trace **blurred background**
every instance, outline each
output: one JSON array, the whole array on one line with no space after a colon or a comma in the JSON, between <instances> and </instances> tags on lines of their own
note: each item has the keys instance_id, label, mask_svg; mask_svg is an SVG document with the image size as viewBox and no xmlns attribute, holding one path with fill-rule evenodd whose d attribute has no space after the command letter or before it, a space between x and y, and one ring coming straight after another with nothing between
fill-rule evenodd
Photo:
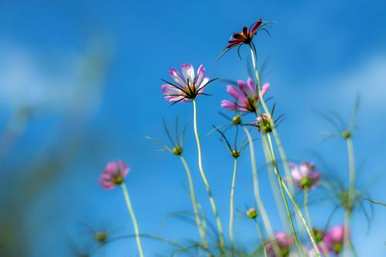
<instances>
[{"instance_id":1,"label":"blurred background","mask_svg":"<svg viewBox=\"0 0 386 257\"><path fill-rule=\"evenodd\" d=\"M192 134L191 104L170 105L163 100L160 92L161 78L168 78L168 69L184 63L205 64L209 76L231 79L247 79L247 49L241 51L242 60L238 58L236 51L231 51L220 60L216 60L231 34L261 17L274 23L269 28L271 36L261 33L255 39L260 66L264 64L263 79L272 83L270 95L285 118L279 129L290 160L313 160L325 176L345 180L347 171L345 143L338 139L324 140L323 133L334 131L332 127L320 114L333 111L349 122L356 96L360 95L361 103L354 139L357 154L358 186L376 200L386 201L385 176L386 87L386 5L385 1L266 1L153 1L102 1L98 0L38 1L0 0L0 257L80 256L89 252L94 256L136 256L135 243L127 238L99 248L93 241L91 230L107 231L112 236L130 234L132 230L120 190L106 191L98 186L98 176L109 160L124 159L132 169L127 181L142 232L177 240L197 239L195 227L173 217L172 212L191 210L184 173L178 159L159 150L159 144L144 137L149 136L167 143L162 127L162 117L173 125L176 115L187 126L185 155L193 169L204 207L209 207L197 175L195 151ZM208 88L209 97L199 97L200 128L204 147L204 161L223 220L226 225L232 161L216 135L207 135L213 123L220 125L226 122L218 113L226 84L219 82ZM362 212L355 213L352 234L359 256L386 256L386 208L375 206L370 225ZM242 154L236 199L238 212L236 232L239 242L251 249L257 241L254 229L241 215L247 206L254 206L248 156ZM318 226L323 226L335 205L320 200L327 194L316 190L312 198L321 204L310 207L313 219ZM277 215L261 157L262 152L258 149L263 194L274 221L275 230L283 229ZM147 256L168 253L169 247L156 241L144 240ZM331 224L341 224L343 214L338 211Z\"/></svg>"}]
</instances>

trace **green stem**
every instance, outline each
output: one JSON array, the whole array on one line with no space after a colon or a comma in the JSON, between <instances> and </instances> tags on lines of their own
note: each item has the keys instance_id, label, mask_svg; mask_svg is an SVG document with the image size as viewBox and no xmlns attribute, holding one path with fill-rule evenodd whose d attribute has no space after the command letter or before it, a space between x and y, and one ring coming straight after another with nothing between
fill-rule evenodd
<instances>
[{"instance_id":1,"label":"green stem","mask_svg":"<svg viewBox=\"0 0 386 257\"><path fill-rule=\"evenodd\" d=\"M291 174L287 156L279 135L277 131L275 126L273 126L272 131L273 136L278 149L279 154L284 170L286 178L290 178L290 174ZM262 87L260 77L259 71L258 71L256 63L256 57L255 53L251 48L251 57L253 68L255 72L255 79L256 77L259 99L259 101L263 108L264 112L268 115L271 120L273 120L271 112L263 97L261 95L261 91ZM289 188L291 193L295 192L294 191L294 186L291 184L289 184Z\"/></svg>"},{"instance_id":2,"label":"green stem","mask_svg":"<svg viewBox=\"0 0 386 257\"><path fill-rule=\"evenodd\" d=\"M258 237L259 240L263 248L264 257L268 257L268 255L265 247L264 246L264 238L258 222L257 220L255 221L256 225L256 230Z\"/></svg>"},{"instance_id":3,"label":"green stem","mask_svg":"<svg viewBox=\"0 0 386 257\"><path fill-rule=\"evenodd\" d=\"M234 243L234 196L236 187L237 169L237 160L235 157L233 160L233 169L231 186L230 195L230 208L229 213L230 211L229 218L229 237L232 243L233 241Z\"/></svg>"},{"instance_id":4,"label":"green stem","mask_svg":"<svg viewBox=\"0 0 386 257\"><path fill-rule=\"evenodd\" d=\"M280 181L279 182L288 196L295 209L296 212L302 224L303 224L315 250L318 257L322 257L316 243L313 237L311 230L307 224L301 211L293 195L293 185L290 184L289 189L278 172L274 169L275 172ZM251 54L252 64L255 74L254 74L257 81L258 92L259 96L259 100L263 108L265 113L272 119L271 113L264 99L261 95L261 86L260 75L257 68L256 63L256 57L254 52L251 48ZM273 135L275 139L275 142L278 148L280 157L284 168L285 174L288 177L290 177L290 171L288 163L288 159L285 152L280 139L279 135L276 130L275 126L273 126L272 131Z\"/></svg>"},{"instance_id":5,"label":"green stem","mask_svg":"<svg viewBox=\"0 0 386 257\"><path fill-rule=\"evenodd\" d=\"M307 221L310 227L312 227L312 224L309 211L308 204L309 200L308 202L309 191L306 189L304 189L303 196L304 196L303 200L304 210L306 218Z\"/></svg>"},{"instance_id":6,"label":"green stem","mask_svg":"<svg viewBox=\"0 0 386 257\"><path fill-rule=\"evenodd\" d=\"M187 162L183 156L180 156L180 159L184 168L187 178L188 182L189 192L192 204L195 221L195 222L197 226L200 238L204 246L204 247L208 247L208 243L206 239L206 234L205 227L202 221L199 209L199 206L196 195L193 181L191 171L187 163Z\"/></svg>"},{"instance_id":7,"label":"green stem","mask_svg":"<svg viewBox=\"0 0 386 257\"><path fill-rule=\"evenodd\" d=\"M353 142L351 137L350 137L346 139L346 140L348 164L349 178L349 185L348 198L349 204L348 208L351 208L349 209L345 208L344 223L345 233L344 238L344 242L346 249L350 249L351 252L353 252L350 241L349 236L349 232L351 220L351 216L352 208L354 207L355 195L355 180L356 176L355 169L356 171L355 162L355 158ZM349 251L345 251L343 256L350 256Z\"/></svg>"},{"instance_id":8,"label":"green stem","mask_svg":"<svg viewBox=\"0 0 386 257\"><path fill-rule=\"evenodd\" d=\"M318 247L312 234L311 228L308 226L307 222L304 217L299 206L296 201L293 195L290 191L288 187L281 176L279 174L277 169L273 169L274 172L279 181L279 183L284 191L288 197L295 210L295 212L299 218L305 229L314 249L315 249L317 256L317 257L321 257L321 255Z\"/></svg>"},{"instance_id":9,"label":"green stem","mask_svg":"<svg viewBox=\"0 0 386 257\"><path fill-rule=\"evenodd\" d=\"M243 127L244 132L246 135L248 141L250 156L250 160L252 169L252 177L254 194L257 208L262 218L263 223L265 231L269 238L275 242L274 239L274 234L271 223L269 219L268 215L263 202L260 195L260 189L257 169L256 164L256 160L253 140L251 135L247 128ZM277 244L273 243L274 252L279 254L280 250Z\"/></svg>"},{"instance_id":10,"label":"green stem","mask_svg":"<svg viewBox=\"0 0 386 257\"><path fill-rule=\"evenodd\" d=\"M198 131L197 118L197 105L195 100L192 101L193 105L193 116L194 134L196 142L198 158L198 166L201 178L204 184L205 189L208 195L209 200L213 215L214 215L215 220L218 232L219 239L219 243L221 248L224 249L225 245L224 241L222 224L220 218L218 214L217 208L212 192L209 182L203 167L202 158L202 152L200 139Z\"/></svg>"},{"instance_id":11,"label":"green stem","mask_svg":"<svg viewBox=\"0 0 386 257\"><path fill-rule=\"evenodd\" d=\"M141 240L140 236L138 223L133 209L128 191L125 183L122 183L121 186L123 193L126 205L131 219L133 224L134 229L134 233L138 251L140 257L144 257L144 254Z\"/></svg>"},{"instance_id":12,"label":"green stem","mask_svg":"<svg viewBox=\"0 0 386 257\"><path fill-rule=\"evenodd\" d=\"M262 144L264 152L265 157L267 161L270 165L271 169L274 173L280 185L280 181L281 177L277 168L277 165L275 156L270 139L270 135L268 134L262 134ZM287 215L287 220L290 225L291 232L294 236L295 242L295 244L302 256L306 256L300 242L295 228L290 209L288 203L288 201L284 193L282 186L279 186L280 195L286 211Z\"/></svg>"}]
</instances>

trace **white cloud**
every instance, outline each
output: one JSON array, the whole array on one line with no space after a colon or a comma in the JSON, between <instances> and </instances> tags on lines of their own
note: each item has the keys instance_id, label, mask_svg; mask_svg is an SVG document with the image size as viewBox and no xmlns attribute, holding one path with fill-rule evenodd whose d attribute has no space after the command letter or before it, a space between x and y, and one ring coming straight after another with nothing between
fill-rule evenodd
<instances>
[{"instance_id":1,"label":"white cloud","mask_svg":"<svg viewBox=\"0 0 386 257\"><path fill-rule=\"evenodd\" d=\"M55 112L78 112L82 110L88 110L96 105L99 101L101 81L103 72L102 67L102 59L93 51L88 51L68 57L68 53L45 61L45 56L40 56L34 55L25 48L7 44L0 44L0 106L5 109L14 110L23 107L31 107L40 111Z\"/></svg>"},{"instance_id":2,"label":"white cloud","mask_svg":"<svg viewBox=\"0 0 386 257\"><path fill-rule=\"evenodd\" d=\"M358 94L364 104L362 105L363 111L376 113L379 110L385 109L386 91L386 56L382 55L374 55L367 58L360 63L356 64L353 68L344 71L335 75L333 78L323 82L315 88L319 88L320 92L316 92L321 97L326 98L327 101L332 100L332 105L344 108L352 108L352 103L356 95Z\"/></svg>"}]
</instances>

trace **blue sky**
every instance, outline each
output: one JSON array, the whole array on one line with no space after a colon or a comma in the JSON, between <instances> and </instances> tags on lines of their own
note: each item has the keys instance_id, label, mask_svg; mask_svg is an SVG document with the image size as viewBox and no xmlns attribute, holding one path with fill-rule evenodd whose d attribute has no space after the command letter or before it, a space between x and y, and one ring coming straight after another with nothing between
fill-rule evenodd
<instances>
[{"instance_id":1,"label":"blue sky","mask_svg":"<svg viewBox=\"0 0 386 257\"><path fill-rule=\"evenodd\" d=\"M190 209L183 171L177 159L156 150L158 146L144 137L151 136L166 141L161 128L162 117L173 121L176 115L191 128L191 105L185 104L170 106L160 96L160 78L167 78L168 69L184 63L205 64L209 76L233 79L246 79L246 51L242 51L242 61L232 51L219 61L215 60L231 33L261 17L274 23L270 28L271 38L261 33L255 41L258 50L259 64L267 63L262 77L271 83L270 94L286 118L279 128L289 156L293 160L311 159L328 172L344 177L346 158L344 144L338 140L323 142L321 134L332 128L316 113L336 110L344 117L349 117L356 95L360 94L362 102L355 145L357 150L360 183L378 200L385 200L384 156L386 149L382 141L385 129L386 37L384 30L386 19L384 1L239 1L83 1L67 1L63 3L48 1L4 1L0 2L0 123L4 124L21 105L36 108L36 114L23 130L13 150L16 154L8 154L5 163L10 167L38 154L49 154L49 145L71 139L80 132L93 137L91 144L82 146L83 151L58 177L56 182L43 190L40 196L28 205L28 214L23 215L29 256L67 256L67 238L80 238L77 225L84 221L94 226L105 224L123 234L131 229L120 191L105 192L98 187L97 179L106 162L112 159L125 159L133 169L127 181L142 231L176 239L188 239L197 235L193 227L167 217L170 212ZM223 84L218 83L207 90L212 96L199 98L200 124L205 156L204 160L225 225L227 218L227 194L230 181L231 163L224 148L215 136L206 136L212 124L225 122L218 114L220 101L225 96ZM385 253L384 217L386 210L377 207L371 230L367 232L363 216L354 216L354 236L360 256L380 256ZM246 204L252 204L250 174L247 155L241 157L238 198L238 208L243 209ZM126 241L110 245L105 251L110 256L135 256L135 242ZM243 243L251 243L256 240L246 221L239 218L237 230ZM191 131L188 129L186 155L195 171L195 154ZM92 58L102 61L106 68L90 75L84 67ZM327 212L315 207L312 211L318 224L322 225ZM267 182L263 185L264 196L275 216L274 206ZM313 151L319 152L334 169L330 171L315 159ZM149 256L157 252L157 244L145 241L145 249ZM205 194L200 191L200 196L206 207ZM283 229L276 218L275 229ZM261 168L262 180L266 179L265 170ZM338 215L334 223L340 223Z\"/></svg>"}]
</instances>

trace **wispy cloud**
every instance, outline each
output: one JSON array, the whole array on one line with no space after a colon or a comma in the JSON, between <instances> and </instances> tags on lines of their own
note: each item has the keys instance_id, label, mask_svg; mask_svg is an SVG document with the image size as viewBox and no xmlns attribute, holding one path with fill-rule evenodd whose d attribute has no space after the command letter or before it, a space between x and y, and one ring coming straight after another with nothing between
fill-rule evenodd
<instances>
[{"instance_id":1,"label":"wispy cloud","mask_svg":"<svg viewBox=\"0 0 386 257\"><path fill-rule=\"evenodd\" d=\"M356 95L359 95L364 105L362 106L363 111L377 113L382 110L385 103L386 95L386 55L373 55L364 59L350 68L336 74L331 78L321 82L316 88L320 88L313 95L317 94L325 99L333 106L341 108L352 108L351 102L352 103Z\"/></svg>"},{"instance_id":2,"label":"wispy cloud","mask_svg":"<svg viewBox=\"0 0 386 257\"><path fill-rule=\"evenodd\" d=\"M70 54L59 56L47 60L46 56L37 55L25 48L14 45L0 43L0 105L3 108L13 110L26 107L49 112L76 112L95 107L99 101L100 93L104 71L104 58L92 48L82 53Z\"/></svg>"}]
</instances>

